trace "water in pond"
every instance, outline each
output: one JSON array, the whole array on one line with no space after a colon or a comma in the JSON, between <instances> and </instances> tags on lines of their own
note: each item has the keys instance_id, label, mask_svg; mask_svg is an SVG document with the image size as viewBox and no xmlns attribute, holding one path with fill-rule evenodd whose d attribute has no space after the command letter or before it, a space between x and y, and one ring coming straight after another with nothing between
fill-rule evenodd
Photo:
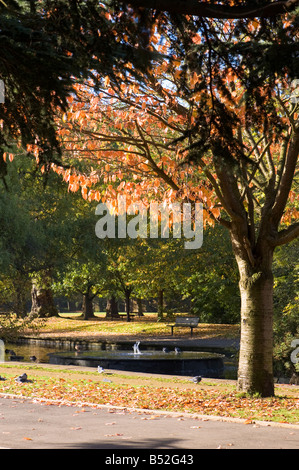
<instances>
[{"instance_id":1,"label":"water in pond","mask_svg":"<svg viewBox=\"0 0 299 470\"><path fill-rule=\"evenodd\" d=\"M15 361L28 362L49 363L49 353L53 353L57 351L57 348L42 347L38 345L24 344L17 344L5 343L5 362Z\"/></svg>"},{"instance_id":2,"label":"water in pond","mask_svg":"<svg viewBox=\"0 0 299 470\"><path fill-rule=\"evenodd\" d=\"M141 353L117 350L119 351L96 351L74 352L58 352L50 355L50 363L66 365L76 365L88 367L95 367L100 366L106 369L111 369L127 371L173 375L200 375L206 377L222 378L224 373L223 357L219 354L186 351L178 353L173 352L167 353L160 351L152 351L148 350Z\"/></svg>"},{"instance_id":3,"label":"water in pond","mask_svg":"<svg viewBox=\"0 0 299 470\"><path fill-rule=\"evenodd\" d=\"M50 347L45 347L35 344L5 344L5 349L14 351L15 355L8 353L4 354L7 362L16 360L25 362L48 363L67 365L76 365L92 367L96 367L99 365L107 369L139 371L164 374L183 375L194 375L196 374L208 377L235 379L237 371L235 358L228 357L231 355L216 354L205 352L186 351L176 354L173 348L170 352L164 353L162 351L146 350L140 351L139 347L135 346L135 351L131 345L131 350L91 350L78 352L73 350Z\"/></svg>"}]
</instances>

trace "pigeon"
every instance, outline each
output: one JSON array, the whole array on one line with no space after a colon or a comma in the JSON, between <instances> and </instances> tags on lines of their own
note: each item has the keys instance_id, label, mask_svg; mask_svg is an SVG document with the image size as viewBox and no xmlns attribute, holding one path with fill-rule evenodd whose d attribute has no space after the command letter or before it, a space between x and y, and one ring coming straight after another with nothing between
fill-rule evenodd
<instances>
[{"instance_id":1,"label":"pigeon","mask_svg":"<svg viewBox=\"0 0 299 470\"><path fill-rule=\"evenodd\" d=\"M31 382L29 379L28 381L27 374L25 373L21 375L15 379L18 382L22 383L27 382Z\"/></svg>"},{"instance_id":2,"label":"pigeon","mask_svg":"<svg viewBox=\"0 0 299 470\"><path fill-rule=\"evenodd\" d=\"M99 365L97 369L99 373L103 373L104 372L104 368L100 366Z\"/></svg>"},{"instance_id":3,"label":"pigeon","mask_svg":"<svg viewBox=\"0 0 299 470\"><path fill-rule=\"evenodd\" d=\"M201 381L202 377L200 376L196 376L191 379L194 383L199 383Z\"/></svg>"},{"instance_id":4,"label":"pigeon","mask_svg":"<svg viewBox=\"0 0 299 470\"><path fill-rule=\"evenodd\" d=\"M16 355L15 351L7 349L5 349L5 353L8 354L10 354L12 356L16 356Z\"/></svg>"}]
</instances>

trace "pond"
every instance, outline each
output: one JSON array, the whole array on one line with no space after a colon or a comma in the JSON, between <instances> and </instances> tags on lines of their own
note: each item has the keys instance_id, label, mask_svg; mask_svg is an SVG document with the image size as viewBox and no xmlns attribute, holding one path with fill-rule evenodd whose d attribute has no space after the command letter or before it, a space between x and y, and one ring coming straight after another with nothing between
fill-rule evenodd
<instances>
[{"instance_id":1,"label":"pond","mask_svg":"<svg viewBox=\"0 0 299 470\"><path fill-rule=\"evenodd\" d=\"M5 357L5 362L11 362L15 361L41 363L68 365L75 365L87 367L96 367L100 365L104 368L109 369L171 375L200 375L204 377L219 378L236 379L237 375L237 358L228 351L217 351L217 353L209 351L182 351L178 354L174 352L174 347L169 346L170 351L165 353L160 345L159 350L150 348L144 346L140 353L134 353L133 345L125 345L125 349L118 349L124 347L124 345L113 345L113 349L103 349L103 345L94 350L95 346L90 350L75 351L73 347L58 347L42 345L38 341L31 344L5 344L5 350L12 350L14 354L6 352ZM111 348L111 345L106 345L107 348Z\"/></svg>"}]
</instances>

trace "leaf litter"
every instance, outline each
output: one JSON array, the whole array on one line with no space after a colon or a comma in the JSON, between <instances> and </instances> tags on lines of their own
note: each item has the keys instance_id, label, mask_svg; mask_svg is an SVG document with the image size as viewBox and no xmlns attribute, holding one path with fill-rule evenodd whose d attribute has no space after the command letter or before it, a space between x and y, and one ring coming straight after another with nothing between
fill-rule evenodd
<instances>
[{"instance_id":1,"label":"leaf litter","mask_svg":"<svg viewBox=\"0 0 299 470\"><path fill-rule=\"evenodd\" d=\"M85 412L87 406L95 407L103 405L131 409L169 411L197 413L201 415L210 415L226 417L237 417L245 419L245 424L254 424L254 420L263 420L299 424L299 397L298 388L279 387L280 395L270 398L249 397L238 393L231 383L226 386L218 386L219 380L211 387L210 383L212 379L203 380L200 385L168 386L167 381L165 386L151 385L150 381L145 385L133 385L123 379L121 384L102 382L92 375L81 379L79 374L74 377L69 373L62 377L57 374L48 374L45 370L41 376L33 370L30 374L31 381L27 383L19 383L15 381L15 375L10 374L5 382L0 383L0 394L14 394L20 397L29 397L33 399L59 405L73 405L82 406L81 412ZM159 419L158 415L154 414L144 419ZM113 424L107 422L107 426Z\"/></svg>"}]
</instances>

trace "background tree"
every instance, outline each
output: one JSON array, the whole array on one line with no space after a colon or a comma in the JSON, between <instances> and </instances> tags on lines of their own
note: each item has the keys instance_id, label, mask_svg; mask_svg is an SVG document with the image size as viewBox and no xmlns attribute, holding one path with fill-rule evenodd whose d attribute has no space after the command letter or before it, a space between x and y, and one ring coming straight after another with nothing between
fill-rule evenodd
<instances>
[{"instance_id":1,"label":"background tree","mask_svg":"<svg viewBox=\"0 0 299 470\"><path fill-rule=\"evenodd\" d=\"M143 298L152 298L156 299L157 305L157 317L158 321L162 321L166 315L169 316L172 309L182 309L182 302L183 292L182 283L189 277L188 267L184 264L186 253L183 247L183 240L172 238L172 231L170 230L170 239L152 239L142 240L138 247L138 253L135 263L136 267L135 271L137 290L139 296Z\"/></svg>"},{"instance_id":2,"label":"background tree","mask_svg":"<svg viewBox=\"0 0 299 470\"><path fill-rule=\"evenodd\" d=\"M25 155L19 154L17 158L9 164L7 174L8 192L3 184L0 189L1 221L0 243L1 255L1 276L2 282L11 287L14 292L15 302L13 307L15 312L22 316L26 315L30 301L32 305L32 312L39 316L46 316L57 314L57 310L52 292L52 283L58 270L62 268L67 259L71 244L74 227L75 200L80 200L81 206L85 201L73 194L69 194L66 187L61 184L61 180L53 174L49 174L46 180L40 172L36 173L36 162Z\"/></svg>"},{"instance_id":3,"label":"background tree","mask_svg":"<svg viewBox=\"0 0 299 470\"><path fill-rule=\"evenodd\" d=\"M0 198L0 219L1 223L0 236L0 248L1 290L1 304L9 310L13 310L19 317L25 317L27 312L27 308L26 304L31 287L31 282L29 275L34 267L35 247L33 242L37 234L34 226L29 216L15 196L9 198L6 194L2 194ZM30 253L30 246L34 249Z\"/></svg>"},{"instance_id":4,"label":"background tree","mask_svg":"<svg viewBox=\"0 0 299 470\"><path fill-rule=\"evenodd\" d=\"M274 369L276 377L286 377L290 376L294 373L298 375L299 371L298 366L291 361L291 353L293 352L292 341L298 339L299 329L299 301L298 254L299 244L297 239L288 245L279 247L275 258L273 267L275 278L274 303Z\"/></svg>"},{"instance_id":5,"label":"background tree","mask_svg":"<svg viewBox=\"0 0 299 470\"><path fill-rule=\"evenodd\" d=\"M74 261L68 264L67 267L54 285L54 289L55 293L71 298L78 292L82 297L82 316L86 321L94 316L93 300L102 292L104 283L103 276L103 272L100 265L94 262L84 263L78 261Z\"/></svg>"},{"instance_id":6,"label":"background tree","mask_svg":"<svg viewBox=\"0 0 299 470\"><path fill-rule=\"evenodd\" d=\"M187 266L183 266L183 272L189 274L181 280L182 291L187 298L190 298L192 313L198 316L202 322L213 323L238 323L240 318L240 296L238 292L238 270L231 247L229 235L227 231L221 225L216 225L215 227L207 229L204 234L204 242L202 248L195 253L191 253L187 260Z\"/></svg>"}]
</instances>

